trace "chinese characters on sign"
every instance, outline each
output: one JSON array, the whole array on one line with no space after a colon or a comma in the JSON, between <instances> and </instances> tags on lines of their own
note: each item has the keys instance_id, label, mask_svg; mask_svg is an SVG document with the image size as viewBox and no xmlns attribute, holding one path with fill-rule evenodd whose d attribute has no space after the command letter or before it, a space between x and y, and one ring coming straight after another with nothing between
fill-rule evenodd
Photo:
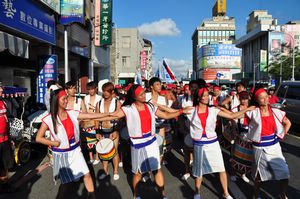
<instances>
[{"instance_id":1,"label":"chinese characters on sign","mask_svg":"<svg viewBox=\"0 0 300 199\"><path fill-rule=\"evenodd\" d=\"M50 80L57 80L57 55L51 55L47 56L44 56L39 58L40 72L38 78L38 90L37 101L40 103L44 103L44 96L46 93L47 86L47 82Z\"/></svg>"},{"instance_id":2,"label":"chinese characters on sign","mask_svg":"<svg viewBox=\"0 0 300 199\"><path fill-rule=\"evenodd\" d=\"M24 0L20 1L16 0L0 0L0 24L5 26L19 31L28 35L52 44L56 44L55 26L55 22L54 15L51 15L41 9L38 4L34 3L30 0Z\"/></svg>"},{"instance_id":3,"label":"chinese characters on sign","mask_svg":"<svg viewBox=\"0 0 300 199\"><path fill-rule=\"evenodd\" d=\"M98 0L97 2L96 0L95 17L95 46L102 46L109 45L111 44L112 24L112 0ZM100 18L99 15L99 9L100 11Z\"/></svg>"},{"instance_id":4,"label":"chinese characters on sign","mask_svg":"<svg viewBox=\"0 0 300 199\"><path fill-rule=\"evenodd\" d=\"M146 69L146 60L147 62L146 57L147 59L146 55L146 51L141 51L140 57L141 61L141 70L143 73Z\"/></svg>"}]
</instances>

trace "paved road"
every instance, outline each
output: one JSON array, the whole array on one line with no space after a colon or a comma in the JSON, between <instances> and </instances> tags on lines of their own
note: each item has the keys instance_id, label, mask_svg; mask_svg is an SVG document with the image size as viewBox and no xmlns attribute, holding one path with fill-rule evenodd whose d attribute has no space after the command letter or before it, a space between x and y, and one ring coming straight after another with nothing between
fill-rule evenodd
<instances>
[{"instance_id":1,"label":"paved road","mask_svg":"<svg viewBox=\"0 0 300 199\"><path fill-rule=\"evenodd\" d=\"M43 158L35 157L30 164L18 168L10 180L19 187L17 193L1 195L0 199L8 198L49 199L56 198L63 193L62 190L66 190L65 198L86 198L86 192L82 182L73 183L68 186L54 185L52 178L52 169L46 165L47 157ZM168 164L162 167L165 177L166 184L165 189L169 199L193 198L193 193L194 183L192 177L183 182L180 178L184 169L183 158L180 152L173 150L167 157ZM99 181L98 178L102 171L101 164L91 167L91 171L95 177L97 198L110 199L132 198L131 183L131 173L127 162L123 168L120 168L120 180L115 181L110 177L103 181ZM281 143L283 151L289 165L291 176L288 192L289 198L300 198L300 171L299 167L300 163L300 138L289 134L284 142ZM207 175L204 179L204 183L201 192L202 198L212 199L221 198L221 189L217 175ZM229 185L230 191L234 197L240 199L251 198L252 192L252 187L240 180L236 182L229 181ZM150 199L159 198L153 182L139 183L140 196L144 199ZM278 188L278 184L273 182L263 183L262 192L262 198L276 198ZM226 162L229 157L225 150L224 156ZM110 173L112 173L112 166L110 166ZM29 168L39 168L36 170ZM128 160L128 156L124 158Z\"/></svg>"}]
</instances>

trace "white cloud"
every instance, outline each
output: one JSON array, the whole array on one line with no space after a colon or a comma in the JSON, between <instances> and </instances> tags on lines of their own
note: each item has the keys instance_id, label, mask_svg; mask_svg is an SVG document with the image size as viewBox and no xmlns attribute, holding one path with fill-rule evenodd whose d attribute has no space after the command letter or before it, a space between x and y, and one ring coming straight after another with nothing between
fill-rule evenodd
<instances>
[{"instance_id":1,"label":"white cloud","mask_svg":"<svg viewBox=\"0 0 300 199\"><path fill-rule=\"evenodd\" d=\"M146 36L177 36L180 34L180 30L177 28L176 24L173 20L169 18L164 18L166 19L160 19L159 21L155 21L150 23L145 23L139 26L138 29L139 30L141 35Z\"/></svg>"},{"instance_id":2,"label":"white cloud","mask_svg":"<svg viewBox=\"0 0 300 199\"><path fill-rule=\"evenodd\" d=\"M175 74L177 78L177 79L181 79L181 77L184 77L184 79L187 75L188 69L192 69L192 60L186 60L182 59L178 60L166 58L165 59L167 63L171 69ZM157 69L158 63L159 61L162 65L162 60L158 61L156 60L154 60L153 64L154 68L154 72L153 70L154 74Z\"/></svg>"}]
</instances>

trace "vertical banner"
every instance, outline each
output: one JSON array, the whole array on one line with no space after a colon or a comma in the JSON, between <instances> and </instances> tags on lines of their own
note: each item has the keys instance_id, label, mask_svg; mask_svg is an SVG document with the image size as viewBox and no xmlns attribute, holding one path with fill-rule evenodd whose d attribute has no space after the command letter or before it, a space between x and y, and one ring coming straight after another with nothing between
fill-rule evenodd
<instances>
[{"instance_id":1,"label":"vertical banner","mask_svg":"<svg viewBox=\"0 0 300 199\"><path fill-rule=\"evenodd\" d=\"M147 62L146 57L147 59L146 51L142 50L144 51L141 51L140 55L141 65L141 71L145 71L146 69L146 60Z\"/></svg>"},{"instance_id":2,"label":"vertical banner","mask_svg":"<svg viewBox=\"0 0 300 199\"><path fill-rule=\"evenodd\" d=\"M260 71L266 71L267 63L267 50L260 50Z\"/></svg>"},{"instance_id":3,"label":"vertical banner","mask_svg":"<svg viewBox=\"0 0 300 199\"><path fill-rule=\"evenodd\" d=\"M94 30L94 45L96 46L100 46L100 1L102 0L95 0L95 13Z\"/></svg>"},{"instance_id":4,"label":"vertical banner","mask_svg":"<svg viewBox=\"0 0 300 199\"><path fill-rule=\"evenodd\" d=\"M100 2L100 46L111 45L112 41L112 4L112 0L100 0L101 4Z\"/></svg>"},{"instance_id":5,"label":"vertical banner","mask_svg":"<svg viewBox=\"0 0 300 199\"><path fill-rule=\"evenodd\" d=\"M64 25L67 25L73 23L73 22L84 23L84 0L61 0L61 6L60 10L61 12L60 23Z\"/></svg>"},{"instance_id":6,"label":"vertical banner","mask_svg":"<svg viewBox=\"0 0 300 199\"><path fill-rule=\"evenodd\" d=\"M45 55L47 56L43 56L39 57L39 61L40 71L38 78L38 83L37 102L42 103L44 103L44 96L46 92L47 88L47 83L49 80L53 80L57 81L57 68L58 62L57 64L58 58L57 60L57 55Z\"/></svg>"}]
</instances>

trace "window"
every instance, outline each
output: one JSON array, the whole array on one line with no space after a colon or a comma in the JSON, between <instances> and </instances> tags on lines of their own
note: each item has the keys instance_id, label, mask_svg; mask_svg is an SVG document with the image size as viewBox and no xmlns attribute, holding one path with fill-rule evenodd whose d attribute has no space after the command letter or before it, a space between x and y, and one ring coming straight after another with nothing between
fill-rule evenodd
<instances>
[{"instance_id":1,"label":"window","mask_svg":"<svg viewBox=\"0 0 300 199\"><path fill-rule=\"evenodd\" d=\"M235 31L230 31L230 36L234 36L235 35Z\"/></svg>"},{"instance_id":2,"label":"window","mask_svg":"<svg viewBox=\"0 0 300 199\"><path fill-rule=\"evenodd\" d=\"M203 30L203 36L206 36L207 35L205 30L204 32Z\"/></svg>"},{"instance_id":3,"label":"window","mask_svg":"<svg viewBox=\"0 0 300 199\"><path fill-rule=\"evenodd\" d=\"M129 36L123 36L122 39L122 48L130 48L131 46L131 37Z\"/></svg>"},{"instance_id":4,"label":"window","mask_svg":"<svg viewBox=\"0 0 300 199\"><path fill-rule=\"evenodd\" d=\"M199 31L199 36L202 36L203 35L203 31Z\"/></svg>"},{"instance_id":5,"label":"window","mask_svg":"<svg viewBox=\"0 0 300 199\"><path fill-rule=\"evenodd\" d=\"M225 37L226 35L226 31L222 31L222 36Z\"/></svg>"},{"instance_id":6,"label":"window","mask_svg":"<svg viewBox=\"0 0 300 199\"><path fill-rule=\"evenodd\" d=\"M300 100L300 86L292 85L290 85L288 89L288 91L286 97L287 98L296 100Z\"/></svg>"},{"instance_id":7,"label":"window","mask_svg":"<svg viewBox=\"0 0 300 199\"><path fill-rule=\"evenodd\" d=\"M122 56L122 67L126 68L130 66L129 65L130 59L129 61L130 57L128 56Z\"/></svg>"},{"instance_id":8,"label":"window","mask_svg":"<svg viewBox=\"0 0 300 199\"><path fill-rule=\"evenodd\" d=\"M284 85L281 85L278 90L277 92L277 96L281 98L285 98L286 93L288 86Z\"/></svg>"}]
</instances>

